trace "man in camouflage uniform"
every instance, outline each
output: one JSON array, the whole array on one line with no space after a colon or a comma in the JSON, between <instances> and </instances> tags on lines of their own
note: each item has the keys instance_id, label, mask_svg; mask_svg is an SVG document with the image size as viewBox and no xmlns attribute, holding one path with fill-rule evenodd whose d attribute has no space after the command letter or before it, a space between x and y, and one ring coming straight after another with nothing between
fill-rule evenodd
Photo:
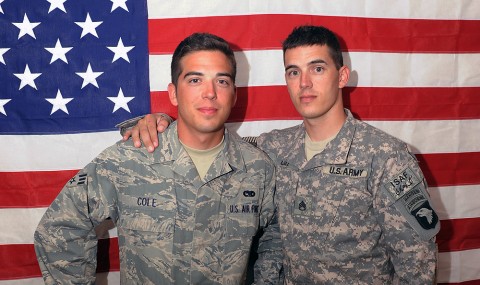
<instances>
[{"instance_id":1,"label":"man in camouflage uniform","mask_svg":"<svg viewBox=\"0 0 480 285\"><path fill-rule=\"evenodd\" d=\"M255 270L255 284L278 284L282 258L280 237L273 199L274 193L275 172L273 163L264 153L225 130L224 124L236 100L235 83L236 64L233 52L223 39L209 34L194 34L180 43L172 58L172 82L168 88L171 102L179 108L179 118L167 131L158 137L163 146L152 153L135 148L131 141L124 143L120 142L108 148L69 181L44 215L35 233L35 248L45 284L93 284L95 280L97 238L93 228L108 219L112 219L117 226L120 258L120 276L122 284L243 284L253 236L262 231ZM202 152L212 154L210 164L199 167L199 159L205 158Z\"/></svg>"},{"instance_id":2,"label":"man in camouflage uniform","mask_svg":"<svg viewBox=\"0 0 480 285\"><path fill-rule=\"evenodd\" d=\"M303 26L294 30L283 43L285 78L292 102L304 119L303 124L287 129L274 131L261 135L256 141L257 146L266 152L275 162L277 171L276 188L276 197L279 207L279 219L285 254L284 265L286 284L433 284L435 280L437 250L434 238L439 230L438 218L431 205L426 182L414 156L403 142L353 117L349 110L343 108L342 89L347 84L350 71L344 64L339 42L335 35L325 27ZM150 114L126 134L127 138L131 133L138 147L140 134L146 147L154 148L151 137L156 134L154 117ZM164 126L166 122L157 116L158 124Z\"/></svg>"}]
</instances>

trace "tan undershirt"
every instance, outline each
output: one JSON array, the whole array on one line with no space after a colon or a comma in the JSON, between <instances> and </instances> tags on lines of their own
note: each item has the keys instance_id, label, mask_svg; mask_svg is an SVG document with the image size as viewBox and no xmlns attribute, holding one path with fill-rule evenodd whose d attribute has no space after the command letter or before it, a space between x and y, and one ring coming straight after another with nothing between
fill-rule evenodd
<instances>
[{"instance_id":1,"label":"tan undershirt","mask_svg":"<svg viewBox=\"0 0 480 285\"><path fill-rule=\"evenodd\" d=\"M307 160L307 161L317 154L322 152L325 148L328 143L335 138L337 134L324 140L320 141L312 141L310 137L309 137L307 133L305 133L305 152Z\"/></svg>"},{"instance_id":2,"label":"tan undershirt","mask_svg":"<svg viewBox=\"0 0 480 285\"><path fill-rule=\"evenodd\" d=\"M193 162L199 174L200 178L204 178L208 170L218 154L223 148L224 142L224 138L222 138L222 141L217 145L212 148L205 150L200 150L191 148L182 143L181 143L189 155Z\"/></svg>"}]
</instances>

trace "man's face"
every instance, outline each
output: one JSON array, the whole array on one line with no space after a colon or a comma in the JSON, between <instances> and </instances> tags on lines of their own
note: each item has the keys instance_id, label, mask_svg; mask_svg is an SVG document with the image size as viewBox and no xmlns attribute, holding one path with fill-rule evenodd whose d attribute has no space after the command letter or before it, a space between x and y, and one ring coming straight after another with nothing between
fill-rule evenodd
<instances>
[{"instance_id":1,"label":"man's face","mask_svg":"<svg viewBox=\"0 0 480 285\"><path fill-rule=\"evenodd\" d=\"M199 51L190 53L181 59L180 64L182 71L178 79L177 87L171 84L168 87L170 99L173 105L178 106L178 127L180 132L188 133L189 136L201 136L206 134L223 132L225 123L236 101L236 90L232 76L233 72L232 67L226 56L222 53L218 51Z\"/></svg>"},{"instance_id":2,"label":"man's face","mask_svg":"<svg viewBox=\"0 0 480 285\"><path fill-rule=\"evenodd\" d=\"M286 50L284 57L285 67L285 77L289 93L292 101L297 111L306 119L312 119L323 118L331 112L343 112L343 106L341 90L347 83L349 72L347 67L345 66L337 70L334 62L329 53L327 46L314 45L312 46L302 46Z\"/></svg>"}]
</instances>

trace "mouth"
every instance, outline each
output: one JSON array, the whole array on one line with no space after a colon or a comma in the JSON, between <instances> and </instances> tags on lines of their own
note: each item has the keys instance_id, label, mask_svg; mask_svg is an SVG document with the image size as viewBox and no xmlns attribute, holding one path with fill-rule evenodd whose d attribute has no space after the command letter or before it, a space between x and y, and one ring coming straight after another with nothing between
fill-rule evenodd
<instances>
[{"instance_id":1,"label":"mouth","mask_svg":"<svg viewBox=\"0 0 480 285\"><path fill-rule=\"evenodd\" d=\"M217 108L211 107L201 107L197 109L200 113L207 115L212 115L216 113L217 112Z\"/></svg>"},{"instance_id":2,"label":"mouth","mask_svg":"<svg viewBox=\"0 0 480 285\"><path fill-rule=\"evenodd\" d=\"M300 101L300 102L304 103L308 103L314 101L316 97L317 96L311 95L303 95L299 97Z\"/></svg>"}]
</instances>

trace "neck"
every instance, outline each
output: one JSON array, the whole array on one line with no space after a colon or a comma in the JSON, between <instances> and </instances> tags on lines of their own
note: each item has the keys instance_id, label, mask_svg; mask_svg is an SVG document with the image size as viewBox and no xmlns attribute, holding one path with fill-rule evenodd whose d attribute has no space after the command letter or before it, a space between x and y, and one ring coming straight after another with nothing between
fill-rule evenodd
<instances>
[{"instance_id":1,"label":"neck","mask_svg":"<svg viewBox=\"0 0 480 285\"><path fill-rule=\"evenodd\" d=\"M323 116L317 118L309 119L304 117L304 124L308 135L313 142L325 140L334 136L339 132L343 125L347 117L342 105L341 110L333 112L331 112L335 110L331 110Z\"/></svg>"},{"instance_id":2,"label":"neck","mask_svg":"<svg viewBox=\"0 0 480 285\"><path fill-rule=\"evenodd\" d=\"M177 125L178 136L179 140L185 145L191 148L198 150L207 150L212 148L220 144L224 137L224 128L213 132L204 133L192 132L191 130L182 128L181 124Z\"/></svg>"}]
</instances>

